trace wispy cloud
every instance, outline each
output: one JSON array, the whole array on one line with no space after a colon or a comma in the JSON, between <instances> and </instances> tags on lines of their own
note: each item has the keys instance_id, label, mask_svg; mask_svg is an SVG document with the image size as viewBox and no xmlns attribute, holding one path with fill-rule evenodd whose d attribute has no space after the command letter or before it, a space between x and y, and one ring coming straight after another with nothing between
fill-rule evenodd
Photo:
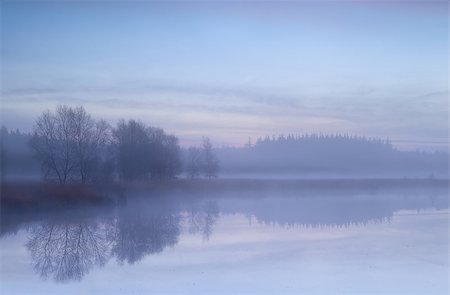
<instances>
[{"instance_id":1,"label":"wispy cloud","mask_svg":"<svg viewBox=\"0 0 450 295\"><path fill-rule=\"evenodd\" d=\"M55 105L64 103L85 105L99 116L107 116L110 122L122 117L138 117L151 123L161 125L183 136L191 137L203 134L217 134L222 143L244 141L247 136L294 132L347 132L394 138L398 138L397 143L403 144L415 142L429 145L445 143L448 130L446 123L448 113L444 107L446 91L438 91L410 97L406 95L394 97L373 89L346 94L342 93L314 96L310 94L292 95L271 93L249 88L205 87L196 85L186 86L167 83L107 87L53 88L45 88L11 89L3 91L2 102L5 106L20 106L24 109L33 109L36 114L46 108L51 108ZM438 140L426 140L429 136L441 138ZM413 138L409 141L401 138ZM426 138L421 140L415 138Z\"/></svg>"}]
</instances>

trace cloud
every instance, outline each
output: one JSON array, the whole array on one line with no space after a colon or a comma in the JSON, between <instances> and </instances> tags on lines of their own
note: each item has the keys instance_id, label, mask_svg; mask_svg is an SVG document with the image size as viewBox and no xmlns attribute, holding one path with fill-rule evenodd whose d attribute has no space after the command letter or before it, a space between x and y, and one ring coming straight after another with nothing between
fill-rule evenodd
<instances>
[{"instance_id":1,"label":"cloud","mask_svg":"<svg viewBox=\"0 0 450 295\"><path fill-rule=\"evenodd\" d=\"M449 92L439 91L416 95L388 93L375 89L357 89L350 94L343 91L330 91L326 93L278 93L251 88L244 84L239 87L222 87L168 83L153 84L149 83L131 83L123 86L119 85L101 87L19 88L2 90L2 105L15 112L38 113L59 104L85 105L94 115L104 117L112 121L122 118L137 117L152 124L156 124L182 136L196 136L200 134L216 134L224 142L235 142L243 140L252 135L268 135L280 133L326 132L347 132L372 136L396 138L398 143L407 144L403 140L415 141L419 144L440 145L442 141L448 141L448 111L446 98ZM14 124L14 116L8 116L7 121Z\"/></svg>"}]
</instances>

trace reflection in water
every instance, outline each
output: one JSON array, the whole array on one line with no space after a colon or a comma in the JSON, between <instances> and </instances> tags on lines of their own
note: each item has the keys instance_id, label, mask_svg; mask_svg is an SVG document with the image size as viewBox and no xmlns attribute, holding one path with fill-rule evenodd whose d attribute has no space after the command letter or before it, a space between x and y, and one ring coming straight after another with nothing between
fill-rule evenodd
<instances>
[{"instance_id":1,"label":"reflection in water","mask_svg":"<svg viewBox=\"0 0 450 295\"><path fill-rule=\"evenodd\" d=\"M34 223L29 226L29 237L26 247L30 252L35 271L43 278L53 277L56 282L64 282L81 279L94 266L102 266L111 258L116 258L119 263L127 263L132 264L142 259L147 255L161 252L164 248L177 244L180 231L180 215L170 207L152 202L138 203L140 204L125 204L117 208L117 212L101 219L94 216L88 216L84 213L79 216L73 216L69 222L65 217L53 217L51 221Z\"/></svg>"},{"instance_id":2,"label":"reflection in water","mask_svg":"<svg viewBox=\"0 0 450 295\"><path fill-rule=\"evenodd\" d=\"M337 227L364 226L370 223L378 223L390 220L394 212L400 209L397 205L391 202L387 203L382 200L366 199L323 198L316 200L309 198L304 198L300 199L289 199L284 201L282 206L273 199L262 200L258 203L249 205L250 208L243 207L247 214L266 224L277 224L283 226L322 227Z\"/></svg>"},{"instance_id":3,"label":"reflection in water","mask_svg":"<svg viewBox=\"0 0 450 295\"><path fill-rule=\"evenodd\" d=\"M43 223L31 227L29 239L26 246L30 252L34 268L43 278L52 277L59 282L65 282L71 280L80 280L95 265L104 265L108 257L108 242L105 228L94 222L82 222Z\"/></svg>"},{"instance_id":4,"label":"reflection in water","mask_svg":"<svg viewBox=\"0 0 450 295\"><path fill-rule=\"evenodd\" d=\"M379 223L390 220L395 212L402 210L413 210L420 211L426 209L447 209L448 205L447 190L439 194L434 193L429 196L425 195L376 194L366 195L346 195L342 196L334 195L295 197L297 196L252 198L239 198L221 202L220 212L226 214L242 213L250 218L254 217L258 221L267 224L274 224L282 226L317 227L335 227L364 226L370 223Z\"/></svg>"},{"instance_id":5,"label":"reflection in water","mask_svg":"<svg viewBox=\"0 0 450 295\"><path fill-rule=\"evenodd\" d=\"M179 226L181 217L168 211L161 210L162 208L155 209L147 206L127 206L120 209L117 215L114 232L111 237L112 243L112 255L116 257L119 262L126 262L132 264L140 260L147 255L161 252L166 246L173 246L177 243L180 232Z\"/></svg>"},{"instance_id":6,"label":"reflection in water","mask_svg":"<svg viewBox=\"0 0 450 295\"><path fill-rule=\"evenodd\" d=\"M212 235L213 227L217 221L219 214L219 210L216 202L211 201L207 201L202 204L198 204L198 202L192 204L187 212L187 219L189 226L188 233L194 234L201 233L204 241L208 241Z\"/></svg>"},{"instance_id":7,"label":"reflection in water","mask_svg":"<svg viewBox=\"0 0 450 295\"><path fill-rule=\"evenodd\" d=\"M13 224L14 217L2 216L2 221L8 218L8 227L2 229L2 235L12 232L7 228L15 229L27 225L29 238L26 246L31 255L32 263L37 273L43 278L52 278L58 282L78 281L95 266L102 267L109 259L114 259L121 263L134 264L149 255L161 252L167 247L176 246L185 225L187 233L201 235L204 241L209 241L220 215L239 214L253 218L258 222L283 226L330 227L343 227L352 225L363 226L368 223L382 222L392 217L395 212L403 209L418 210L433 208L438 209L448 208L447 190L429 196L418 194L411 196L398 193L392 194L382 194L334 196L299 196L294 193L284 193L281 197L271 192L265 195L199 196L167 196L159 198L151 197L146 198L138 197L121 197L115 209L110 211L101 213L94 211L68 217L42 216L34 220L31 216L26 223Z\"/></svg>"}]
</instances>

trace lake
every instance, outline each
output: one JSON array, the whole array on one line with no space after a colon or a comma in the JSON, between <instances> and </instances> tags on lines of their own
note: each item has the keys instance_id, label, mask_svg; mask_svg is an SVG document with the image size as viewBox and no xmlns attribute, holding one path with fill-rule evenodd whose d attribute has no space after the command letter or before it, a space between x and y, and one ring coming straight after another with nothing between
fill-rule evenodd
<instances>
[{"instance_id":1,"label":"lake","mask_svg":"<svg viewBox=\"0 0 450 295\"><path fill-rule=\"evenodd\" d=\"M114 196L115 205L106 208L90 207L54 212L20 215L2 216L1 257L1 294L449 294L449 230L448 187L393 187L328 187L324 189L282 187L242 189L233 188L216 192L202 189L153 192L149 193L142 189L122 190Z\"/></svg>"}]
</instances>

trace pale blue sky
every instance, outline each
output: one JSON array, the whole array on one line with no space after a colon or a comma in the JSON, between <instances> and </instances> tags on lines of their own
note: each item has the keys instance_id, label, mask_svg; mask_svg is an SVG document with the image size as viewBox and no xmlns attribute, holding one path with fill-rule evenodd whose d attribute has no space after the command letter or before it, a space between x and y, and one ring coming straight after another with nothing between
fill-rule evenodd
<instances>
[{"instance_id":1,"label":"pale blue sky","mask_svg":"<svg viewBox=\"0 0 450 295\"><path fill-rule=\"evenodd\" d=\"M187 144L208 135L218 144L244 144L249 137L283 133L338 132L391 138L401 148L448 149L448 101L448 2L415 1L391 2L220 2L76 2L2 1L2 123L10 127L29 130L37 114L60 103L85 105L88 111L113 123L120 118L137 118L175 133Z\"/></svg>"}]
</instances>

